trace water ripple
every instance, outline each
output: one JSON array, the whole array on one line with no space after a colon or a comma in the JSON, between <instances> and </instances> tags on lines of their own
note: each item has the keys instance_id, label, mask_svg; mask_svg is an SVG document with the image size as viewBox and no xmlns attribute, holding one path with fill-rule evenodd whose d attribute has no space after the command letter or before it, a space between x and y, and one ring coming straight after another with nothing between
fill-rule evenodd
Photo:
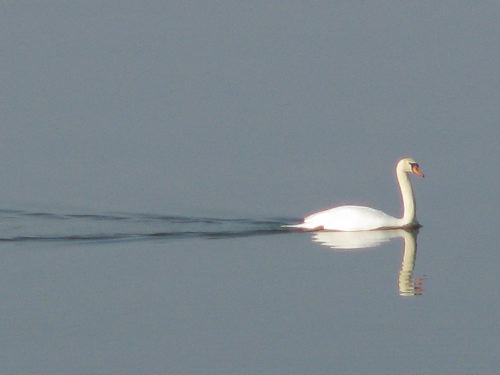
<instances>
[{"instance_id":1,"label":"water ripple","mask_svg":"<svg viewBox=\"0 0 500 375\"><path fill-rule=\"evenodd\" d=\"M253 219L245 218L219 218L145 214L77 214L42 212L33 212L17 210L0 210L0 242L47 241L65 242L70 241L109 241L195 238L218 239L267 235L282 233L288 231L280 226L297 220L293 218Z\"/></svg>"}]
</instances>

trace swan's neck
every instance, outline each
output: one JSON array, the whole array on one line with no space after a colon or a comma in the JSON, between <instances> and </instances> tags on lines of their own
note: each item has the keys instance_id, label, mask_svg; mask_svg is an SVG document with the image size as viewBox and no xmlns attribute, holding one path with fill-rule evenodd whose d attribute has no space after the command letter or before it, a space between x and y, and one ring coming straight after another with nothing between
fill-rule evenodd
<instances>
[{"instance_id":1,"label":"swan's neck","mask_svg":"<svg viewBox=\"0 0 500 375\"><path fill-rule=\"evenodd\" d=\"M400 187L403 204L403 217L399 220L401 220L401 226L408 226L412 225L417 224L416 215L416 207L415 200L410 180L408 174L401 170L397 170L397 177Z\"/></svg>"}]
</instances>

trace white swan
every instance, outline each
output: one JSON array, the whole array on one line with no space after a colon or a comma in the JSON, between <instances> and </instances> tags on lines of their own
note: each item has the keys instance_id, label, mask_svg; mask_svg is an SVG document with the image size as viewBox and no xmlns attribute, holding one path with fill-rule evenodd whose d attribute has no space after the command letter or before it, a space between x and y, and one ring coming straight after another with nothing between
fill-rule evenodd
<instances>
[{"instance_id":1,"label":"white swan","mask_svg":"<svg viewBox=\"0 0 500 375\"><path fill-rule=\"evenodd\" d=\"M380 229L403 228L415 227L419 225L416 218L416 208L414 195L408 173L412 173L418 176L425 177L418 163L411 158L403 158L397 163L396 172L401 192L403 203L403 218L398 218L388 215L381 211L368 207L347 205L349 206L342 206L315 213L306 217L302 224L288 225L284 227L297 228L307 230L325 230L348 231L360 231Z\"/></svg>"}]
</instances>

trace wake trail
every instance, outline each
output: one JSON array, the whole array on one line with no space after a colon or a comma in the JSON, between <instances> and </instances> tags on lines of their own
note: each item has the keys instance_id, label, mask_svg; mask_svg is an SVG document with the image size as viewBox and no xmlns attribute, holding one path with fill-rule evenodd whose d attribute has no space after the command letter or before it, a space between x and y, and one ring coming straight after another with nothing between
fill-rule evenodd
<instances>
[{"instance_id":1,"label":"wake trail","mask_svg":"<svg viewBox=\"0 0 500 375\"><path fill-rule=\"evenodd\" d=\"M249 218L219 218L146 214L77 214L42 212L33 212L17 210L0 210L0 242L65 242L88 241L160 240L190 238L221 239L228 238L270 235L290 232L281 225L297 220L288 218L257 219Z\"/></svg>"}]
</instances>

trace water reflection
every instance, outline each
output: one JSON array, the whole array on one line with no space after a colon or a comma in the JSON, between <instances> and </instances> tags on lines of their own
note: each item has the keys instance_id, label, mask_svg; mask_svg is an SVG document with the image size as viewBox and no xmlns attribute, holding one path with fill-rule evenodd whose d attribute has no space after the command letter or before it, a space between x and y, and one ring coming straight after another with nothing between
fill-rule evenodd
<instances>
[{"instance_id":1,"label":"water reflection","mask_svg":"<svg viewBox=\"0 0 500 375\"><path fill-rule=\"evenodd\" d=\"M399 293L402 296L414 296L423 294L423 278L413 278L413 273L416 257L418 230L413 230L395 229L393 230L367 231L361 232L342 232L326 231L314 232L312 240L319 243L324 246L337 250L354 250L380 246L382 244L396 238L403 238L403 257L398 279Z\"/></svg>"}]
</instances>

